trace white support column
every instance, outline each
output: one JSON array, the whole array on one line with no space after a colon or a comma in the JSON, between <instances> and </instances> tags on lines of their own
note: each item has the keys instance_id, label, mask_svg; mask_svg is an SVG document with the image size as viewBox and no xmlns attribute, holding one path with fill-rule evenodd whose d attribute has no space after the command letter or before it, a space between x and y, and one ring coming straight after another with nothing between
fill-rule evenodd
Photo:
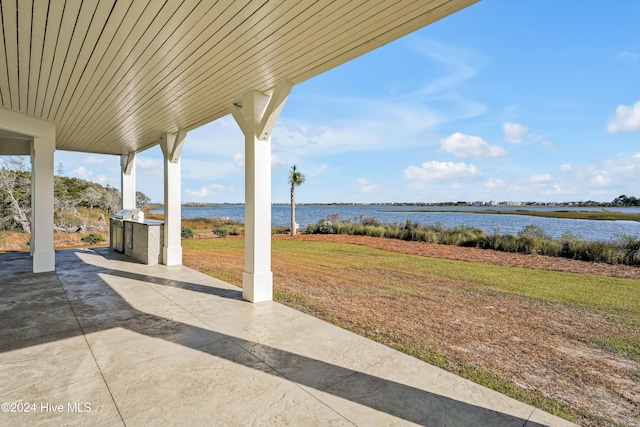
<instances>
[{"instance_id":1,"label":"white support column","mask_svg":"<svg viewBox=\"0 0 640 427\"><path fill-rule=\"evenodd\" d=\"M4 143L9 142L10 147L3 147L2 154L15 155L30 155L32 167L31 174L31 233L30 250L32 257L33 273L55 271L55 257L53 237L54 191L54 155L56 144L56 123L6 109L0 107L0 129L5 130L19 135L0 138Z\"/></svg>"},{"instance_id":2,"label":"white support column","mask_svg":"<svg viewBox=\"0 0 640 427\"><path fill-rule=\"evenodd\" d=\"M131 209L136 208L136 202L135 157L135 153L133 152L121 156L121 209Z\"/></svg>"},{"instance_id":3,"label":"white support column","mask_svg":"<svg viewBox=\"0 0 640 427\"><path fill-rule=\"evenodd\" d=\"M33 138L31 150L32 174L31 215L31 253L33 257L33 273L55 271L55 258L53 234L54 220L54 166L55 134L50 138L37 137Z\"/></svg>"},{"instance_id":4,"label":"white support column","mask_svg":"<svg viewBox=\"0 0 640 427\"><path fill-rule=\"evenodd\" d=\"M245 136L245 263L243 275L243 298L254 303L272 300L273 288L273 275L271 269L271 132L291 90L292 86L291 81L285 80L278 84L270 96L256 91L248 93L243 97L241 106L234 104L229 107Z\"/></svg>"},{"instance_id":5,"label":"white support column","mask_svg":"<svg viewBox=\"0 0 640 427\"><path fill-rule=\"evenodd\" d=\"M161 137L160 145L164 155L164 210L165 214L164 227L163 264L168 265L182 265L181 232L181 177L180 156L186 133L181 130L177 133L164 133Z\"/></svg>"}]
</instances>

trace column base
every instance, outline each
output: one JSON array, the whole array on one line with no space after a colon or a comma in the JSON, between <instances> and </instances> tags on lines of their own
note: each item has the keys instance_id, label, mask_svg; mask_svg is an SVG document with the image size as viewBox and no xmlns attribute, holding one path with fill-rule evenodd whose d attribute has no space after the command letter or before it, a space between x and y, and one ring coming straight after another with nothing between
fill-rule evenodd
<instances>
[{"instance_id":1,"label":"column base","mask_svg":"<svg viewBox=\"0 0 640 427\"><path fill-rule=\"evenodd\" d=\"M32 253L33 261L32 259L33 273L48 272L55 271L55 253L54 249L49 251L40 251Z\"/></svg>"},{"instance_id":2,"label":"column base","mask_svg":"<svg viewBox=\"0 0 640 427\"><path fill-rule=\"evenodd\" d=\"M270 270L269 272L257 273L253 273L243 272L243 299L253 303L256 303L264 301L271 301L273 298L273 274Z\"/></svg>"},{"instance_id":3,"label":"column base","mask_svg":"<svg viewBox=\"0 0 640 427\"><path fill-rule=\"evenodd\" d=\"M176 247L163 247L163 264L168 266L175 265L182 265L182 246Z\"/></svg>"}]
</instances>

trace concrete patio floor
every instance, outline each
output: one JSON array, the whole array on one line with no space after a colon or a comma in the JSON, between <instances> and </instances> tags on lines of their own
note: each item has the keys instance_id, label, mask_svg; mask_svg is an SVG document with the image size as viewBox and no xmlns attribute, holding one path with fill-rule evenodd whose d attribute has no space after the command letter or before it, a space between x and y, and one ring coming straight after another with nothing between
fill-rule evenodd
<instances>
[{"instance_id":1,"label":"concrete patio floor","mask_svg":"<svg viewBox=\"0 0 640 427\"><path fill-rule=\"evenodd\" d=\"M0 404L0 425L290 425L297 426L328 425L527 426L563 426L572 424L374 342L274 302L251 304L241 300L241 289L184 267L148 266L135 263L108 249L77 249L56 252L57 273L31 274L31 257L22 253L0 254Z\"/></svg>"}]
</instances>

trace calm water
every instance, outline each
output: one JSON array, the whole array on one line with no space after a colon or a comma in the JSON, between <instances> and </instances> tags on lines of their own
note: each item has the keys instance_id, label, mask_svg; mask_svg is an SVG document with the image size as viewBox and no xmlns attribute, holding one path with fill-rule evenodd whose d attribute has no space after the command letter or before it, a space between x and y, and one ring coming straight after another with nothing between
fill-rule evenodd
<instances>
[{"instance_id":1,"label":"calm water","mask_svg":"<svg viewBox=\"0 0 640 427\"><path fill-rule=\"evenodd\" d=\"M602 221L563 219L501 214L476 214L460 212L391 212L395 210L433 210L444 209L440 207L406 206L399 207L389 206L359 205L333 206L318 205L298 205L296 209L296 219L302 228L336 213L342 219L365 217L374 217L383 222L404 224L408 218L413 222L426 225L440 223L446 227L454 227L460 225L467 225L483 229L487 232L493 232L497 226L501 233L510 233L515 234L529 224L538 225L554 238L559 238L564 232L569 231L588 240L614 240L618 234L640 236L640 222L630 221ZM200 208L182 207L182 217L186 219L202 217L227 218L238 221L244 222L244 205L224 205L214 208ZM272 210L272 225L277 226L290 226L290 205L273 205ZM553 211L568 208L564 207L515 207L511 208L499 207L486 208L486 209L515 210L519 209ZM612 210L640 213L640 208L608 208ZM600 211L602 208L579 208L575 210L587 210ZM479 209L466 207L452 208L445 209ZM162 208L151 212L162 213Z\"/></svg>"}]
</instances>

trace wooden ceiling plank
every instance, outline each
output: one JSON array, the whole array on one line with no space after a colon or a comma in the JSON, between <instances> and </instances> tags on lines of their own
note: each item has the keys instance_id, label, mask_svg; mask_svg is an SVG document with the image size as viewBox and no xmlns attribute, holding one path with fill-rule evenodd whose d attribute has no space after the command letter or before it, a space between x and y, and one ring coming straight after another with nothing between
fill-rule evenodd
<instances>
[{"instance_id":1,"label":"wooden ceiling plank","mask_svg":"<svg viewBox=\"0 0 640 427\"><path fill-rule=\"evenodd\" d=\"M100 83L104 78L104 74L109 65L113 62L117 52L122 49L130 32L132 31L136 23L149 3L146 1L134 1L130 6L111 42L104 54L104 58L106 63L99 67L99 71L97 75L93 76L93 80L96 84L88 96L95 96L95 90L99 90ZM98 89L94 89L97 85Z\"/></svg>"},{"instance_id":2,"label":"wooden ceiling plank","mask_svg":"<svg viewBox=\"0 0 640 427\"><path fill-rule=\"evenodd\" d=\"M286 16L286 11L257 30L255 20L266 15L251 15L236 25L226 40L209 45L217 36L209 34L206 42L200 43L203 33L194 38L197 42L173 56L180 42L171 40L166 44L168 61L159 64L155 62L138 68L139 60L130 69L142 74L144 79L131 78L131 72L125 72L121 81L111 72L100 96L94 97L95 107L88 110L85 103L81 108L91 112L93 120L87 120L88 115L80 119L70 141L80 149L82 142L96 137L93 148L117 155L123 146L133 150L154 145L158 130L173 126L183 127L185 123L204 124L226 115L226 103L250 89L267 90L283 77L294 77L297 82L305 80L423 26L436 19L473 2L444 1L400 3L400 10L387 0L345 12L343 2L326 3L331 6L338 3L341 9L326 21L326 15L316 24L309 26L306 21L300 24L305 38L294 37L291 30L272 31L273 21L282 22ZM105 100L114 99L118 101L116 88L125 88L127 96L119 99L126 105L117 105L117 110L109 111ZM377 12L385 18L381 26ZM173 37L182 37L185 32L177 32ZM77 138L78 132L85 132L84 138Z\"/></svg>"},{"instance_id":3,"label":"wooden ceiling plank","mask_svg":"<svg viewBox=\"0 0 640 427\"><path fill-rule=\"evenodd\" d=\"M131 66L132 61L140 55L140 51L144 54L150 44L150 40L157 36L157 32L153 32L151 25L140 38L123 62L118 65L118 70L112 74L111 80L126 79L126 71L128 66ZM76 92L67 91L61 103L66 106L64 111L60 110L55 118L59 121L67 121L68 117L67 112L72 97L75 102L82 101L72 95ZM166 21L169 17L178 13L177 8L181 5L175 2L169 2L156 17L161 23ZM95 30L104 26L103 24L99 26L92 26L92 28L97 34L89 34L87 40L94 40L86 44L92 49L100 33ZM90 49L85 49L87 51L80 54L82 63L87 63L91 53ZM78 76L71 76L70 82L71 86L75 88L79 83L80 76L78 72ZM95 19L105 16L104 12L97 10ZM107 2L102 0L98 3L100 7ZM194 2L198 0L188 0L188 2ZM78 71L79 67L75 69Z\"/></svg>"},{"instance_id":4,"label":"wooden ceiling plank","mask_svg":"<svg viewBox=\"0 0 640 427\"><path fill-rule=\"evenodd\" d=\"M184 25L188 28L193 28L196 21L201 19L206 12L211 13L211 4L202 2L194 8L181 8L180 13L172 15L175 22L165 24L152 43L139 58L140 65L135 65L138 70L134 77L123 77L128 83L139 75L142 80L149 78L152 82L158 70L153 70L163 67L163 49L167 49L166 45L172 46L180 41L179 37L172 36L179 25ZM76 126L91 120L94 126L99 126L104 116L105 106L118 104L122 111L127 111L127 102L118 102L118 97L125 93L128 97L137 96L133 87L117 87L112 89L106 99L94 99L90 102L82 103L83 116L70 116L71 121L68 131L73 133L75 139L85 138L84 132L87 130ZM187 6L193 6L191 2Z\"/></svg>"},{"instance_id":5,"label":"wooden ceiling plank","mask_svg":"<svg viewBox=\"0 0 640 427\"><path fill-rule=\"evenodd\" d=\"M343 43L341 47L337 47L326 48L320 51L316 57L312 57L307 53L311 50L317 50L318 43L322 46L329 46L324 39L315 38L311 44L306 45L297 52L291 48L289 52L280 50L273 53L281 58L285 57L287 58L276 63L271 59L268 60L274 64L274 73L291 75L289 74L297 68L306 68L310 63L317 62L318 58L323 59L334 53L333 49L343 49L350 50L352 44L360 44L360 39L363 38L363 30L367 31L370 26L369 20L379 21L375 16L371 16L349 27L342 34L338 33L338 29L333 29L331 33L335 36L339 35ZM278 49L285 49L289 46L283 45ZM324 33L323 37L328 37L328 33ZM390 25L397 25L395 22ZM297 82L302 81L297 78ZM283 71L283 68L287 69Z\"/></svg>"},{"instance_id":6,"label":"wooden ceiling plank","mask_svg":"<svg viewBox=\"0 0 640 427\"><path fill-rule=\"evenodd\" d=\"M404 10L403 12L395 13L391 13L387 15L390 19L397 19L401 18L403 23L406 19L405 16L411 16L418 12L422 13L426 10L429 11L431 7L436 7L442 4L442 1L438 2L434 2L431 6L426 6L423 4L419 6L414 10ZM197 104L189 110L189 106L181 105L182 111L190 116L197 116L202 114L197 110L201 104L193 100L192 104ZM364 28L370 27L366 20L359 23L358 25ZM206 94L208 90L203 90L203 87L198 87L197 92L202 94ZM363 48L363 53L371 49L371 47L364 43ZM352 40L356 37L362 37L359 32L356 36L352 35L349 40L349 38L345 38L346 41ZM387 26L395 27L397 24L396 22L392 22L387 24ZM205 119L201 119L200 124L210 122ZM384 9L386 5L380 3L379 7L380 6ZM187 127L191 128L193 124L189 124ZM349 47L344 48L348 51L350 51ZM217 96L222 96L218 91ZM355 40L359 45L358 39ZM380 31L384 32L384 28ZM405 33L410 32L405 30ZM421 24L420 27L424 25Z\"/></svg>"},{"instance_id":7,"label":"wooden ceiling plank","mask_svg":"<svg viewBox=\"0 0 640 427\"><path fill-rule=\"evenodd\" d=\"M52 100L60 82L62 69L67 58L73 33L76 25L81 4L81 2L66 2L64 9L52 64L50 71L49 78L42 108L41 117L49 119Z\"/></svg>"},{"instance_id":8,"label":"wooden ceiling plank","mask_svg":"<svg viewBox=\"0 0 640 427\"><path fill-rule=\"evenodd\" d=\"M150 119L150 120L154 121L158 120L157 116ZM367 48L367 50L370 50L370 48ZM394 24L396 23L392 24L390 25L396 25ZM365 23L367 22L365 21L364 21ZM203 121L206 122L208 121ZM181 107L183 107L182 105Z\"/></svg>"},{"instance_id":9,"label":"wooden ceiling plank","mask_svg":"<svg viewBox=\"0 0 640 427\"><path fill-rule=\"evenodd\" d=\"M19 111L19 80L18 71L19 67L18 58L18 40L16 16L16 1L5 1L1 3L2 9L4 37L5 39L5 47L10 99L10 108Z\"/></svg>"},{"instance_id":10,"label":"wooden ceiling plank","mask_svg":"<svg viewBox=\"0 0 640 427\"><path fill-rule=\"evenodd\" d=\"M93 122L95 130L99 132L98 128L102 124L101 120L105 118L106 107L110 105L118 105L122 114L126 114L127 104L135 94L135 83L137 79L144 79L144 74L139 71L157 63L159 69L162 62L162 49L166 49L167 40L176 29L170 25L172 19L190 26L189 18L195 19L194 17L202 18L202 14L212 7L210 3L189 1L182 4L179 10L171 8L163 9L156 17L159 21L153 26L155 30L144 34L140 43L136 44L130 52L126 62L127 67L121 67L115 71L111 79L104 87L100 95L94 98L94 102L86 106L86 110L92 112L88 119ZM84 133L81 131L76 135L80 138L84 137ZM123 98L122 94L126 94Z\"/></svg>"},{"instance_id":11,"label":"wooden ceiling plank","mask_svg":"<svg viewBox=\"0 0 640 427\"><path fill-rule=\"evenodd\" d=\"M85 112L85 104L89 102L93 87L101 77L101 67L105 58L106 53L111 45L114 38L132 2L128 1L124 2L118 1L110 12L108 20L101 33L93 53L79 82L77 87L82 88L81 92L75 95L81 102L76 103L69 116L71 121L64 124L59 135L59 139L64 142L69 131L74 131L73 122L82 120Z\"/></svg>"},{"instance_id":12,"label":"wooden ceiling plank","mask_svg":"<svg viewBox=\"0 0 640 427\"><path fill-rule=\"evenodd\" d=\"M347 12L342 8L336 8L333 13L339 15L338 19L347 22L351 21L358 16L362 18L362 14L356 9L352 9ZM241 73L250 76L257 67L257 64L251 64L243 63L229 59L226 65L240 64ZM203 97L208 97L211 92L204 90L202 86L194 85L189 89L197 93L194 99L199 99ZM161 110L153 99L149 102L153 107L141 109L141 114L146 115L153 114ZM209 75L204 77L200 77L199 82L209 79L209 84L207 85L217 92L217 96L221 95L219 87L217 87L217 80L212 80ZM239 82L240 75L235 74L235 69L231 75L228 70L220 79L228 81L229 76L233 75L234 83ZM384 3L379 1L374 8L369 8L369 13L374 13L381 8L384 8ZM233 95L239 96L248 90L254 89L261 90L260 88L250 87L245 85L245 87ZM363 6L364 5L371 6L372 2L349 2L350 4ZM250 56L260 50L253 49L252 51L246 52L244 57ZM326 27L326 23L318 20L317 25ZM206 57L204 63L208 63L211 59ZM225 86L224 93L229 92L228 87ZM225 57L224 51L219 55ZM175 97L182 96L179 92ZM261 89L268 90L268 86ZM234 88L239 87L235 83ZM178 93L174 89L172 93ZM293 37L292 42L296 40ZM219 74L224 71L218 71ZM179 108L184 109L181 105ZM270 82L275 84L275 81ZM162 90L169 90L164 88Z\"/></svg>"},{"instance_id":13,"label":"wooden ceiling plank","mask_svg":"<svg viewBox=\"0 0 640 427\"><path fill-rule=\"evenodd\" d=\"M36 98L38 91L38 84L40 80L40 76L43 52L47 19L48 0L36 0L33 9L33 13L31 35L31 50L30 54L29 79L27 101L27 114L36 115Z\"/></svg>"},{"instance_id":14,"label":"wooden ceiling plank","mask_svg":"<svg viewBox=\"0 0 640 427\"><path fill-rule=\"evenodd\" d=\"M2 29L3 33L0 38L0 98L3 108L11 109L10 89L10 85L8 71L8 67L7 58L5 53L4 32L5 30L3 25ZM2 8L0 8L0 18L5 19L3 15Z\"/></svg>"},{"instance_id":15,"label":"wooden ceiling plank","mask_svg":"<svg viewBox=\"0 0 640 427\"><path fill-rule=\"evenodd\" d=\"M106 55L109 60L101 70L101 77L97 82L91 96L96 102L104 98L108 85L112 80L114 75L122 64L127 63L131 49L136 47L140 41L140 38L157 15L164 3L156 1L152 1L147 4L145 8L134 9L130 9L115 37ZM124 92L120 96L130 97L128 93ZM122 103L118 103L114 106L119 107Z\"/></svg>"},{"instance_id":16,"label":"wooden ceiling plank","mask_svg":"<svg viewBox=\"0 0 640 427\"><path fill-rule=\"evenodd\" d=\"M241 43L237 43L232 46L229 41L225 46L214 39L210 42L217 48L225 48L222 51L210 49L205 51L207 53L196 60L202 66L212 62L217 63L216 59L219 57L226 57L236 51ZM157 99L162 99L162 97L170 94L175 85L173 82L173 86L163 86L161 91L159 91L150 98L146 100L145 104L139 103L137 108L139 109L149 105L155 110L161 109ZM193 69L193 64L189 70L191 71L191 75L190 79L195 79L199 77ZM250 33L246 37L250 39L254 36ZM253 24L245 26L245 28L253 26ZM178 79L175 78L170 81L174 82ZM295 11L299 11L296 7ZM186 84L183 81L182 84ZM261 29L258 33L262 31Z\"/></svg>"},{"instance_id":17,"label":"wooden ceiling plank","mask_svg":"<svg viewBox=\"0 0 640 427\"><path fill-rule=\"evenodd\" d=\"M183 98L184 93L193 85L198 85L204 79L208 79L212 76L229 70L233 64L239 64L239 68L244 72L249 59L253 60L253 66L258 66L264 50L268 49L273 38L290 38L289 32L301 26L306 23L305 17L310 17L323 8L322 3L315 3L313 8L300 3L275 18L268 27L264 27L256 33L250 32L245 33L234 41L219 51L210 50L204 53L193 66L199 66L185 78L180 80L182 93L177 93L176 98ZM247 43L246 40L260 40L256 43ZM224 61L216 61L217 57L224 57ZM234 69L231 75L238 76ZM250 28L256 28L253 24Z\"/></svg>"},{"instance_id":18,"label":"wooden ceiling plank","mask_svg":"<svg viewBox=\"0 0 640 427\"><path fill-rule=\"evenodd\" d=\"M399 20L405 23L399 27L396 22L389 23L376 31L376 35L370 34L365 35L364 39L369 41L367 43L355 42L336 51L328 57L330 59L313 67L309 67L307 72L293 78L296 81L302 81L312 77L344 63L347 58L351 58L359 56L388 42L399 38L425 26L425 17L428 17L428 24L436 21L460 9L460 7L452 6L449 2L439 1L431 9L412 12L409 19L402 18ZM376 43L376 39L388 40ZM470 0L470 2L474 2L478 0Z\"/></svg>"},{"instance_id":19,"label":"wooden ceiling plank","mask_svg":"<svg viewBox=\"0 0 640 427\"><path fill-rule=\"evenodd\" d=\"M87 40L87 36L96 13L97 8L99 4L99 0L84 0L78 13L74 30L70 41L69 46L56 88L49 107L49 112L48 119L54 121L60 106L63 97L70 83L70 79L75 69L84 69L86 63L82 62L83 57L80 54L84 47Z\"/></svg>"},{"instance_id":20,"label":"wooden ceiling plank","mask_svg":"<svg viewBox=\"0 0 640 427\"><path fill-rule=\"evenodd\" d=\"M51 69L55 54L55 49L58 38L59 31L64 8L64 0L51 0L48 6L48 10L43 48L43 52L41 61L39 77L36 88L35 108L35 115L42 117L42 113Z\"/></svg>"},{"instance_id":21,"label":"wooden ceiling plank","mask_svg":"<svg viewBox=\"0 0 640 427\"><path fill-rule=\"evenodd\" d=\"M206 15L194 15L192 22L182 28L181 32L176 32L176 44L164 55L170 59L157 65L163 65L162 69L157 69L143 75L138 85L130 89L137 91L137 97L124 108L128 114L137 114L139 109L139 100L145 98L139 93L143 91L149 93L158 92L158 88L165 88L170 81L173 74L187 70L197 51L205 44L210 37L211 31L200 31L198 22L212 22L211 29L220 34L224 33L224 25L236 26L244 19L253 13L263 5L265 1L261 0L247 5L243 5L237 2L230 2L222 13L215 9L209 10ZM182 39L194 31L199 31L198 35L194 37L189 49L185 49ZM171 99L159 97L155 100L160 107L171 103ZM105 123L106 128L113 127L112 123ZM121 116L120 120L127 120L126 116Z\"/></svg>"},{"instance_id":22,"label":"wooden ceiling plank","mask_svg":"<svg viewBox=\"0 0 640 427\"><path fill-rule=\"evenodd\" d=\"M77 101L81 97L77 96L82 78L86 72L88 65L96 50L96 45L107 22L111 11L116 0L99 0L92 21L91 25L87 33L81 50L78 55L78 66L74 67L74 70L69 78L68 87L65 91L62 99L59 103L61 107L58 110L53 120L59 123L66 122L64 114L71 106L73 101Z\"/></svg>"},{"instance_id":23,"label":"wooden ceiling plank","mask_svg":"<svg viewBox=\"0 0 640 427\"><path fill-rule=\"evenodd\" d=\"M191 13L187 19L180 22L173 22L168 26L178 30L173 33L172 44L164 49L164 55L159 55L153 60L144 65L139 72L140 79L135 86L128 87L126 92L129 96L130 100L121 104L121 118L135 113L136 102L145 95L140 95L141 90L148 92L165 85L167 79L166 75L177 69L187 70L188 60L194 49L198 48L198 40L204 36L197 23L201 21L213 23L211 28L215 28L214 23L218 21L230 23L241 18L242 3L229 1L229 6L220 14L217 9L210 8L205 14L200 13ZM95 133L106 132L101 126L110 126L101 121L104 117L103 106L112 102L117 102L117 95L122 92L118 89L114 89L107 100L100 103L89 118L93 120ZM188 46L184 46L185 36L195 32L200 34L192 38L193 42ZM77 137L87 137L82 130ZM164 101L160 99L158 102L165 106ZM163 62L164 57L172 59ZM245 10L245 14L250 12Z\"/></svg>"},{"instance_id":24,"label":"wooden ceiling plank","mask_svg":"<svg viewBox=\"0 0 640 427\"><path fill-rule=\"evenodd\" d=\"M362 45L362 53L372 49L366 46L372 46L376 38L386 33L389 28L403 27L407 20L406 16L415 17L421 17L425 11L430 11L449 1L450 0L433 0L427 3L415 3L413 9L405 8L385 15L385 20L383 25L372 26L372 23L381 23L374 17L367 17L367 19L358 23L354 28L341 32L336 28L337 35L342 42L338 45L329 45L325 42L329 41L328 33L319 38L316 42L330 47L324 51L324 58L332 58L338 55L338 52L350 52L356 46ZM303 77L296 75L296 82L302 81ZM299 68L303 69L309 65L304 63ZM305 55L302 55L298 58L306 61ZM306 73L311 76L316 74ZM366 43L361 42L366 39Z\"/></svg>"},{"instance_id":25,"label":"wooden ceiling plank","mask_svg":"<svg viewBox=\"0 0 640 427\"><path fill-rule=\"evenodd\" d=\"M28 113L27 105L28 93L29 88L30 64L32 33L31 23L32 17L32 5L31 1L23 1L18 3L18 60L19 68L18 72L19 86L19 112Z\"/></svg>"}]
</instances>

